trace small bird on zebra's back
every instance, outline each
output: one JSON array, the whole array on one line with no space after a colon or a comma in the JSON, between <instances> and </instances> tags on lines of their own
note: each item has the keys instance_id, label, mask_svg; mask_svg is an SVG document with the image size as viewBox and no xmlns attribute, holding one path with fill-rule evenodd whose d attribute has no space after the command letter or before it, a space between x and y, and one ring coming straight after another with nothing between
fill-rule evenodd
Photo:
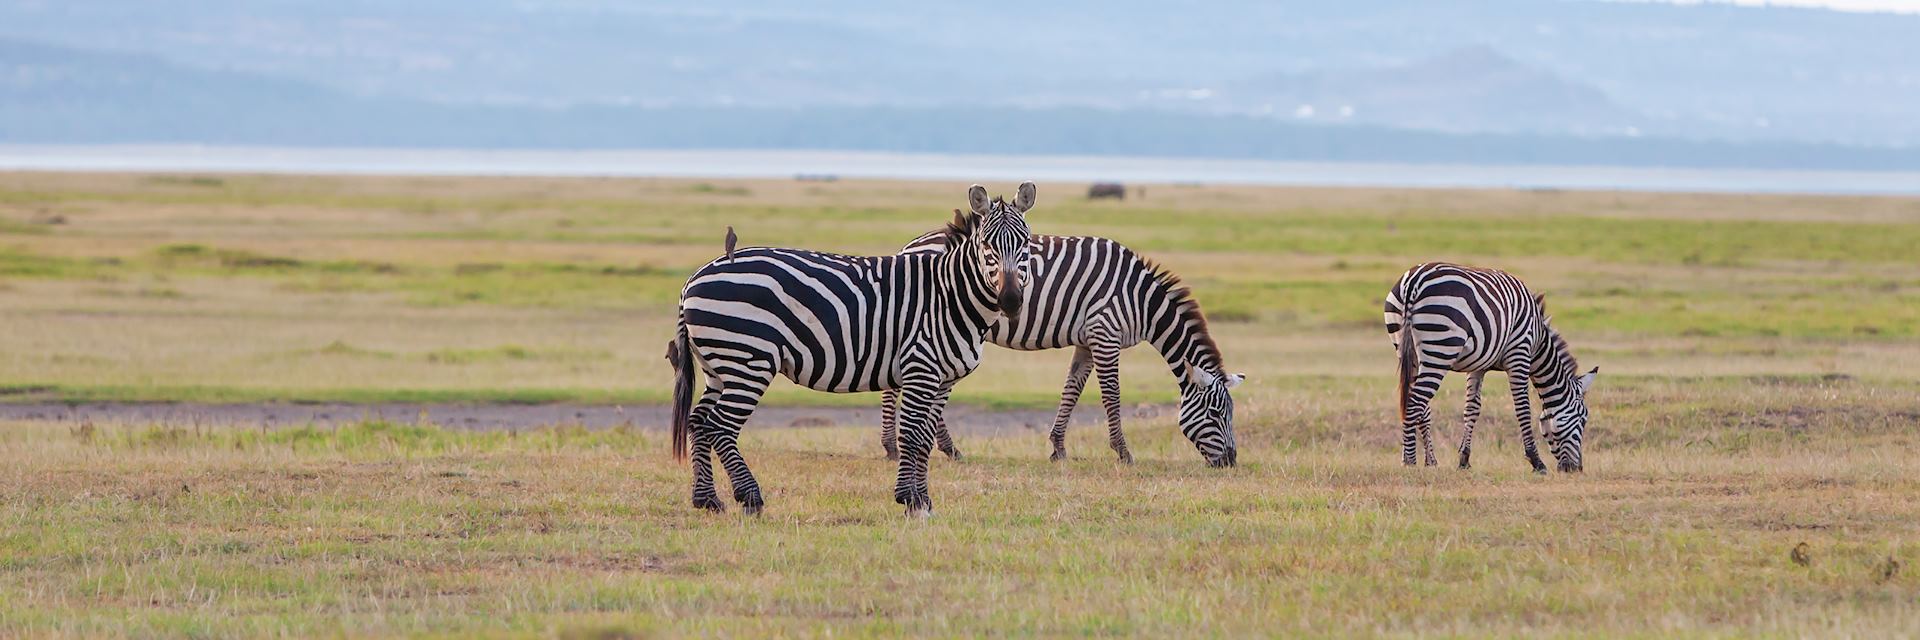
<instances>
[{"instance_id":1,"label":"small bird on zebra's back","mask_svg":"<svg viewBox=\"0 0 1920 640\"><path fill-rule=\"evenodd\" d=\"M1586 396L1599 368L1582 375L1566 340L1551 326L1542 297L1531 292L1517 277L1503 271L1433 261L1413 267L1405 273L1387 294L1384 306L1385 328L1399 356L1398 392L1402 424L1403 464L1416 465L1416 448L1424 450L1425 465L1434 466L1430 405L1447 371L1469 373L1458 467L1469 469L1473 430L1481 409L1481 382L1488 371L1506 371L1525 457L1537 473L1546 472L1534 441L1531 391L1539 390L1550 450L1562 472L1583 471L1583 438L1589 415Z\"/></svg>"}]
</instances>

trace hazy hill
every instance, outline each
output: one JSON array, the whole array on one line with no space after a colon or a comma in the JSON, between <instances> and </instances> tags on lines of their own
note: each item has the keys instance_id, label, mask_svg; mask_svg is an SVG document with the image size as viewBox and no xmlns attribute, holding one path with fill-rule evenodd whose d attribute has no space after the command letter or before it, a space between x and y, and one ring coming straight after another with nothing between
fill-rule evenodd
<instances>
[{"instance_id":1,"label":"hazy hill","mask_svg":"<svg viewBox=\"0 0 1920 640\"><path fill-rule=\"evenodd\" d=\"M959 146L1037 145L1062 153L1135 152L1301 158L1381 155L1360 141L1393 140L1406 159L1440 158L1419 145L1452 146L1452 156L1520 160L1620 157L1597 149L1688 149L1680 154L1628 153L1666 164L1744 166L1779 162L1751 149L1800 149L1807 165L1882 166L1906 151L1845 149L1826 145L1920 146L1920 56L1911 55L1920 17L1777 8L1519 0L1456 3L1386 0L1347 2L1221 2L1177 7L1137 0L1050 3L874 4L837 0L621 3L610 0L209 1L193 2L0 0L0 139L60 142L185 141L244 143L564 146L825 144L837 148L957 150ZM940 127L998 123L1012 129L957 132ZM968 134L1000 140L972 144Z\"/></svg>"}]
</instances>

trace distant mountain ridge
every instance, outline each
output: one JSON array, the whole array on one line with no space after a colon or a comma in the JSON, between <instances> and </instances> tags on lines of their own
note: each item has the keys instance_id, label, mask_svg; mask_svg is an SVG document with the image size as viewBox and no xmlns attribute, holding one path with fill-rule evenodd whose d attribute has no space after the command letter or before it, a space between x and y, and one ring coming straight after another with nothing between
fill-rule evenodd
<instances>
[{"instance_id":1,"label":"distant mountain ridge","mask_svg":"<svg viewBox=\"0 0 1920 640\"><path fill-rule=\"evenodd\" d=\"M1393 67L1350 70L1267 74L1228 86L1223 97L1244 105L1261 105L1255 112L1271 112L1305 121L1364 123L1453 132L1500 131L1632 136L1650 124L1645 116L1619 106L1601 90L1516 61L1485 45L1474 45Z\"/></svg>"},{"instance_id":2,"label":"distant mountain ridge","mask_svg":"<svg viewBox=\"0 0 1920 640\"><path fill-rule=\"evenodd\" d=\"M0 41L0 128L0 143L187 143L299 146L516 148L819 149L955 153L1125 155L1323 161L1775 168L1920 169L1920 149L1878 149L1803 143L1714 142L1673 139L1578 138L1537 134L1454 134L1365 125L1328 126L1249 116L1084 108L825 106L800 108L580 106L564 108L452 105L409 100L362 98L307 84L246 73L190 69L129 54L83 52L36 44Z\"/></svg>"},{"instance_id":3,"label":"distant mountain ridge","mask_svg":"<svg viewBox=\"0 0 1920 640\"><path fill-rule=\"evenodd\" d=\"M1056 153L1146 153L1189 156L1705 166L1905 167L1920 135L1920 56L1910 55L1920 17L1848 14L1804 9L1496 0L1461 5L1404 0L1204 3L1176 10L1140 0L1032 4L992 0L960 5L873 5L842 0L749 0L722 5L666 0L636 5L605 0L345 0L329 3L224 0L179 4L110 0L69 3L0 0L0 142L201 142L239 144L595 147L623 146L813 148L944 151L1016 146Z\"/></svg>"}]
</instances>

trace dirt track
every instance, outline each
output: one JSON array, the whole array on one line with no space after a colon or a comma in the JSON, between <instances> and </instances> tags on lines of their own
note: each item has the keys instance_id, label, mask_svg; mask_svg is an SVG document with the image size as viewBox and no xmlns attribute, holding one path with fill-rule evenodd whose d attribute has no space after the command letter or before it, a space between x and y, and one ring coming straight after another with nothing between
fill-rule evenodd
<instances>
[{"instance_id":1,"label":"dirt track","mask_svg":"<svg viewBox=\"0 0 1920 640\"><path fill-rule=\"evenodd\" d=\"M663 428L670 424L670 412L664 404L621 408L600 405L372 404L235 404L111 403L70 405L58 403L0 404L0 421L36 421L195 425L291 426L308 424L331 425L368 419L415 422L423 419L437 425L477 429L527 429L557 425L580 425L591 429L627 425L642 428ZM954 432L992 434L1045 430L1052 424L1053 410L990 410L960 405L947 408L947 422ZM801 428L841 425L879 425L878 407L790 407L764 406L753 416L751 428L773 426ZM1077 410L1074 424L1102 424L1101 413L1096 403ZM1150 406L1126 410L1127 418L1172 409Z\"/></svg>"}]
</instances>

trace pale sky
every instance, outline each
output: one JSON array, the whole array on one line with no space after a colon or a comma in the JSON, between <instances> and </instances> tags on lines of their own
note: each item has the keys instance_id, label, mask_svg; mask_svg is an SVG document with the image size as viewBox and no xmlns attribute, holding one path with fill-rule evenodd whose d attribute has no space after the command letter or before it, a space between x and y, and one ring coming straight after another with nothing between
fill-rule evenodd
<instances>
[{"instance_id":1,"label":"pale sky","mask_svg":"<svg viewBox=\"0 0 1920 640\"><path fill-rule=\"evenodd\" d=\"M1700 4L1704 2L1746 5L1782 5L1820 7L1848 11L1872 11L1914 13L1920 13L1920 0L1652 0L1670 2L1676 4Z\"/></svg>"}]
</instances>

